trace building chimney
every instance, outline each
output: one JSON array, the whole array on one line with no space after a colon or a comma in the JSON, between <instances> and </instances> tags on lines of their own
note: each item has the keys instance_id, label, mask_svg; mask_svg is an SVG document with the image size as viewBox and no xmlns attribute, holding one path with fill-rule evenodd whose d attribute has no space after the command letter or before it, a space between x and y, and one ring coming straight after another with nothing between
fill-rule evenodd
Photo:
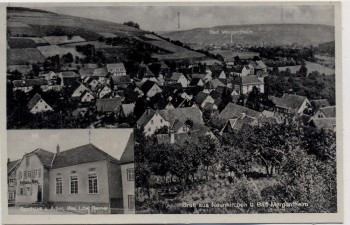
<instances>
[{"instance_id":1,"label":"building chimney","mask_svg":"<svg viewBox=\"0 0 350 225\"><path fill-rule=\"evenodd\" d=\"M9 157L7 163L10 163L10 159Z\"/></svg>"},{"instance_id":2,"label":"building chimney","mask_svg":"<svg viewBox=\"0 0 350 225\"><path fill-rule=\"evenodd\" d=\"M147 107L146 110L146 114L149 115L150 113L150 107Z\"/></svg>"},{"instance_id":3,"label":"building chimney","mask_svg":"<svg viewBox=\"0 0 350 225\"><path fill-rule=\"evenodd\" d=\"M243 119L246 115L246 113L241 113L241 119Z\"/></svg>"},{"instance_id":4,"label":"building chimney","mask_svg":"<svg viewBox=\"0 0 350 225\"><path fill-rule=\"evenodd\" d=\"M56 150L57 155L59 152L60 154L60 147L58 143Z\"/></svg>"},{"instance_id":5,"label":"building chimney","mask_svg":"<svg viewBox=\"0 0 350 225\"><path fill-rule=\"evenodd\" d=\"M170 144L174 144L175 142L175 135L172 129L170 129L170 134L169 132L170 140Z\"/></svg>"}]
</instances>

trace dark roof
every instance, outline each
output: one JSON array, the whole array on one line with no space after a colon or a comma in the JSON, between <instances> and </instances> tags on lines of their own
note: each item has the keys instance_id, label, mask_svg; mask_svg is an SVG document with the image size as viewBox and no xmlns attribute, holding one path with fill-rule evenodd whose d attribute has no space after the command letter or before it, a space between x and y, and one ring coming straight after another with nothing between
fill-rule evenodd
<instances>
[{"instance_id":1,"label":"dark roof","mask_svg":"<svg viewBox=\"0 0 350 225\"><path fill-rule=\"evenodd\" d=\"M314 118L310 120L310 125L316 127L318 129L328 129L335 130L336 122L336 118Z\"/></svg>"},{"instance_id":2,"label":"dark roof","mask_svg":"<svg viewBox=\"0 0 350 225\"><path fill-rule=\"evenodd\" d=\"M147 67L149 66L144 66L140 67L138 71L137 76L140 79L150 77L155 77L154 73Z\"/></svg>"},{"instance_id":3,"label":"dark roof","mask_svg":"<svg viewBox=\"0 0 350 225\"><path fill-rule=\"evenodd\" d=\"M96 102L96 108L98 112L113 112L118 111L122 104L124 97L118 97L114 98L107 98L97 99Z\"/></svg>"},{"instance_id":4,"label":"dark roof","mask_svg":"<svg viewBox=\"0 0 350 225\"><path fill-rule=\"evenodd\" d=\"M313 106L315 110L317 110L323 107L327 107L330 106L330 105L327 99L321 99L317 100L311 100L310 102L312 106Z\"/></svg>"},{"instance_id":5,"label":"dark roof","mask_svg":"<svg viewBox=\"0 0 350 225\"><path fill-rule=\"evenodd\" d=\"M95 69L93 68L89 68L83 67L85 68L81 68L79 71L79 74L82 76L92 76Z\"/></svg>"},{"instance_id":6,"label":"dark roof","mask_svg":"<svg viewBox=\"0 0 350 225\"><path fill-rule=\"evenodd\" d=\"M124 70L122 71L125 72L125 68L123 63L116 63L112 64L107 64L106 66L108 70L120 69Z\"/></svg>"},{"instance_id":7,"label":"dark roof","mask_svg":"<svg viewBox=\"0 0 350 225\"><path fill-rule=\"evenodd\" d=\"M193 86L199 85L197 84L202 80L199 78L192 78L190 84L188 85Z\"/></svg>"},{"instance_id":8,"label":"dark roof","mask_svg":"<svg viewBox=\"0 0 350 225\"><path fill-rule=\"evenodd\" d=\"M216 91L216 88L215 90L210 92L210 96L214 99L216 100L217 99L221 99L222 97L222 92Z\"/></svg>"},{"instance_id":9,"label":"dark roof","mask_svg":"<svg viewBox=\"0 0 350 225\"><path fill-rule=\"evenodd\" d=\"M85 144L87 145L80 146L69 150L63 151L57 154L56 155L52 165L52 169L60 168L65 167L77 165L87 163L99 161L104 160L110 160L118 163L117 159L116 159L105 152L101 150L92 144Z\"/></svg>"},{"instance_id":10,"label":"dark roof","mask_svg":"<svg viewBox=\"0 0 350 225\"><path fill-rule=\"evenodd\" d=\"M201 111L196 107L186 107L184 108L178 108L167 110L159 110L158 112L165 120L169 122L171 126L173 125L176 119L184 123L189 119L190 120L194 123L204 124Z\"/></svg>"},{"instance_id":11,"label":"dark roof","mask_svg":"<svg viewBox=\"0 0 350 225\"><path fill-rule=\"evenodd\" d=\"M327 118L336 117L336 106L327 106L329 107L324 107L319 109Z\"/></svg>"},{"instance_id":12,"label":"dark roof","mask_svg":"<svg viewBox=\"0 0 350 225\"><path fill-rule=\"evenodd\" d=\"M227 86L218 79L213 79L209 81L205 84L205 86L206 88L215 89L219 86L223 86L223 87Z\"/></svg>"},{"instance_id":13,"label":"dark roof","mask_svg":"<svg viewBox=\"0 0 350 225\"><path fill-rule=\"evenodd\" d=\"M180 120L176 119L174 122L173 127L172 128L174 132L178 132L180 128L181 128L186 125L184 124L186 123L181 122Z\"/></svg>"},{"instance_id":14,"label":"dark roof","mask_svg":"<svg viewBox=\"0 0 350 225\"><path fill-rule=\"evenodd\" d=\"M251 61L250 63L254 68L255 69L264 69L268 67L264 64L266 63L264 63L260 60L256 61Z\"/></svg>"},{"instance_id":15,"label":"dark roof","mask_svg":"<svg viewBox=\"0 0 350 225\"><path fill-rule=\"evenodd\" d=\"M271 99L276 106L277 107L281 108L290 109L296 110L300 108L302 104L307 98L304 96L295 95L289 94L285 94L284 96L280 98L272 96Z\"/></svg>"},{"instance_id":16,"label":"dark roof","mask_svg":"<svg viewBox=\"0 0 350 225\"><path fill-rule=\"evenodd\" d=\"M220 113L218 117L224 119L228 120L233 118L236 117L240 117L243 113L250 117L256 118L260 116L261 113L245 107L233 103L229 103Z\"/></svg>"},{"instance_id":17,"label":"dark roof","mask_svg":"<svg viewBox=\"0 0 350 225\"><path fill-rule=\"evenodd\" d=\"M10 173L18 164L21 160L20 158L19 160L11 161L7 163L7 173Z\"/></svg>"},{"instance_id":18,"label":"dark roof","mask_svg":"<svg viewBox=\"0 0 350 225\"><path fill-rule=\"evenodd\" d=\"M27 106L28 109L32 109L42 98L40 94L36 93L31 99L28 103Z\"/></svg>"},{"instance_id":19,"label":"dark roof","mask_svg":"<svg viewBox=\"0 0 350 225\"><path fill-rule=\"evenodd\" d=\"M138 124L142 126L143 125L144 125L152 118L156 111L152 109L147 109L138 120L137 123Z\"/></svg>"},{"instance_id":20,"label":"dark roof","mask_svg":"<svg viewBox=\"0 0 350 225\"><path fill-rule=\"evenodd\" d=\"M264 82L258 79L258 77L254 75L249 75L241 77L241 84L244 85L249 85L260 84L264 84Z\"/></svg>"},{"instance_id":21,"label":"dark roof","mask_svg":"<svg viewBox=\"0 0 350 225\"><path fill-rule=\"evenodd\" d=\"M206 74L193 74L191 75L192 79L197 78L201 79L202 80L208 75Z\"/></svg>"},{"instance_id":22,"label":"dark roof","mask_svg":"<svg viewBox=\"0 0 350 225\"><path fill-rule=\"evenodd\" d=\"M195 102L200 105L204 102L209 95L210 94L205 93L202 91L198 93L195 98Z\"/></svg>"},{"instance_id":23,"label":"dark roof","mask_svg":"<svg viewBox=\"0 0 350 225\"><path fill-rule=\"evenodd\" d=\"M155 85L157 85L156 83L150 80L146 80L141 87L141 91L142 90L144 94L147 94L151 88Z\"/></svg>"},{"instance_id":24,"label":"dark roof","mask_svg":"<svg viewBox=\"0 0 350 225\"><path fill-rule=\"evenodd\" d=\"M177 81L181 76L185 76L184 75L183 73L175 72L174 72L171 77L170 80L175 81Z\"/></svg>"},{"instance_id":25,"label":"dark roof","mask_svg":"<svg viewBox=\"0 0 350 225\"><path fill-rule=\"evenodd\" d=\"M125 75L126 76L112 76L113 83L118 85L127 84L131 83L131 80L129 76Z\"/></svg>"},{"instance_id":26,"label":"dark roof","mask_svg":"<svg viewBox=\"0 0 350 225\"><path fill-rule=\"evenodd\" d=\"M48 85L48 81L45 79L23 79L21 80L14 80L13 83L14 87L28 87L37 86Z\"/></svg>"},{"instance_id":27,"label":"dark roof","mask_svg":"<svg viewBox=\"0 0 350 225\"><path fill-rule=\"evenodd\" d=\"M100 77L105 77L107 76L108 72L106 68L96 68L93 72L93 76Z\"/></svg>"},{"instance_id":28,"label":"dark roof","mask_svg":"<svg viewBox=\"0 0 350 225\"><path fill-rule=\"evenodd\" d=\"M157 111L150 109L148 113L147 110L146 110L136 123L140 125L142 125L140 126L147 124L150 119L152 118L155 113L160 113L158 114L164 118L164 119L170 123L170 126L174 126L173 125L176 119L184 123L189 119L190 120L194 123L204 124L201 111L196 107L186 107L184 108L178 108L166 110L161 110Z\"/></svg>"},{"instance_id":29,"label":"dark roof","mask_svg":"<svg viewBox=\"0 0 350 225\"><path fill-rule=\"evenodd\" d=\"M134 162L134 136L132 132L129 137L129 139L126 146L124 151L120 159L119 164L123 164L130 163Z\"/></svg>"},{"instance_id":30,"label":"dark roof","mask_svg":"<svg viewBox=\"0 0 350 225\"><path fill-rule=\"evenodd\" d=\"M36 154L39 159L44 166L46 167L50 167L53 159L54 159L55 154L54 153L38 148L40 149L37 149L27 154Z\"/></svg>"},{"instance_id":31,"label":"dark roof","mask_svg":"<svg viewBox=\"0 0 350 225\"><path fill-rule=\"evenodd\" d=\"M76 78L77 76L77 74L75 72L71 71L63 71L62 73L61 71L62 77L63 78Z\"/></svg>"}]
</instances>

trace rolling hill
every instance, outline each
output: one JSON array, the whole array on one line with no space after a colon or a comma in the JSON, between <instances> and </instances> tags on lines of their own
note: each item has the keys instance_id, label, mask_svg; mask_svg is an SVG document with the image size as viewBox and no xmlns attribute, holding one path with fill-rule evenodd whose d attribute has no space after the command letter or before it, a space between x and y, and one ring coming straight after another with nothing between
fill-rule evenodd
<instances>
[{"instance_id":1,"label":"rolling hill","mask_svg":"<svg viewBox=\"0 0 350 225\"><path fill-rule=\"evenodd\" d=\"M59 14L41 10L17 7L7 7L7 27L8 51L12 51L13 49L32 48L38 47L44 43L36 43L35 41L40 40L49 44L57 44L61 47L65 44L73 43L88 44L96 42L102 38L125 37L130 38L150 46L154 49L156 54L151 54L154 58L171 60L184 59L192 59L207 58L204 54L176 45L165 40L144 30L122 24L105 21ZM51 43L47 41L53 39L56 41ZM8 64L13 64L13 61ZM114 48L112 46L107 48Z\"/></svg>"},{"instance_id":2,"label":"rolling hill","mask_svg":"<svg viewBox=\"0 0 350 225\"><path fill-rule=\"evenodd\" d=\"M189 30L166 32L162 32L161 35L168 38L190 44L222 44L231 42L231 32L233 33L232 38L233 44L248 45L274 45L272 46L281 45L296 45L300 46L313 45L315 46L322 43L334 41L334 27L325 25L303 24L262 24L258 25L239 25L221 26L209 28L200 28Z\"/></svg>"}]
</instances>

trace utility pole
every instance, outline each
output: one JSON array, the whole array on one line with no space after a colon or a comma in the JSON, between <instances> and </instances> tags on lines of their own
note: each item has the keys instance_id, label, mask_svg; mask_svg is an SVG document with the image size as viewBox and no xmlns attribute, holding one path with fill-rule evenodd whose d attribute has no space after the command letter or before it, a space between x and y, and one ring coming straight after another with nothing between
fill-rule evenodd
<instances>
[{"instance_id":1,"label":"utility pole","mask_svg":"<svg viewBox=\"0 0 350 225\"><path fill-rule=\"evenodd\" d=\"M180 12L178 12L178 29L180 29Z\"/></svg>"}]
</instances>

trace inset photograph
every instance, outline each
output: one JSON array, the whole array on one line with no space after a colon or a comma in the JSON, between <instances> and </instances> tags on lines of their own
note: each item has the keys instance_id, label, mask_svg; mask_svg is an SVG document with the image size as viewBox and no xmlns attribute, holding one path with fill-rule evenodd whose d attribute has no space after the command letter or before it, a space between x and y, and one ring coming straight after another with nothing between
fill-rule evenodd
<instances>
[{"instance_id":1,"label":"inset photograph","mask_svg":"<svg viewBox=\"0 0 350 225\"><path fill-rule=\"evenodd\" d=\"M134 141L132 129L103 129L87 130L38 130L8 131L8 161L7 165L8 181L8 210L10 215L49 215L72 214L129 214L135 212L134 181Z\"/></svg>"}]
</instances>

